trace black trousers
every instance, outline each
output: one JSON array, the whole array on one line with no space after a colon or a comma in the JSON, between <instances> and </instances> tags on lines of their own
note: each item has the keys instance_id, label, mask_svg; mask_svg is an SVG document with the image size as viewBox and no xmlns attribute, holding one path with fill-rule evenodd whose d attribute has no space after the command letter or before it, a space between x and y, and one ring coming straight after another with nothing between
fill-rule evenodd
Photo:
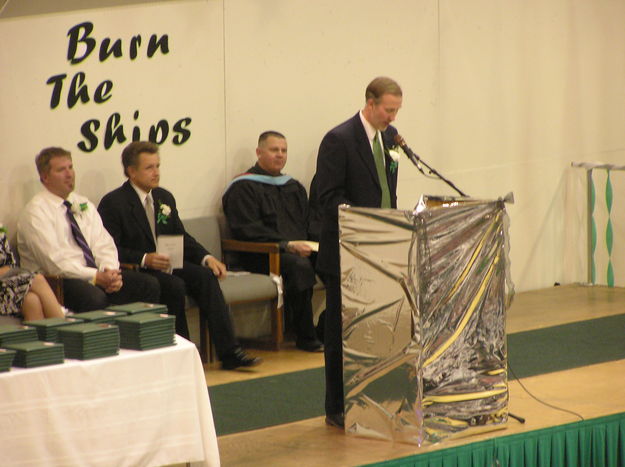
<instances>
[{"instance_id":1,"label":"black trousers","mask_svg":"<svg viewBox=\"0 0 625 467\"><path fill-rule=\"evenodd\" d=\"M342 413L344 412L343 367L343 354L342 341L341 290L340 279L338 275L327 275L324 277L326 286L326 309L325 318L324 341L325 373L326 384L325 407L326 414L331 415Z\"/></svg>"},{"instance_id":2,"label":"black trousers","mask_svg":"<svg viewBox=\"0 0 625 467\"><path fill-rule=\"evenodd\" d=\"M157 270L142 270L156 279L160 286L160 297L159 302L167 306L168 310L168 314L175 316L176 333L189 340L190 336L185 311L186 298L185 300L185 287L184 280L176 276L158 271Z\"/></svg>"},{"instance_id":3,"label":"black trousers","mask_svg":"<svg viewBox=\"0 0 625 467\"><path fill-rule=\"evenodd\" d=\"M313 287L316 281L314 268L309 258L289 253L281 253L280 258L281 277L283 277L284 285L284 301L287 316L291 317L297 341L311 341L316 339L316 334L313 320L312 299Z\"/></svg>"},{"instance_id":4,"label":"black trousers","mask_svg":"<svg viewBox=\"0 0 625 467\"><path fill-rule=\"evenodd\" d=\"M159 303L160 289L158 281L149 275L138 272L122 270L123 287L118 291L108 294L101 288L81 279L63 279L63 285L64 305L72 311L78 313L105 308L110 305L117 305L140 301L152 303Z\"/></svg>"},{"instance_id":5,"label":"black trousers","mask_svg":"<svg viewBox=\"0 0 625 467\"><path fill-rule=\"evenodd\" d=\"M147 271L147 273L159 281L161 292L161 303L167 304L170 314L176 315L177 331L184 337L188 336L188 329L185 314L185 295L189 295L197 302L200 313L207 318L209 333L220 361L226 355L231 354L239 345L235 335L230 315L217 278L209 268L185 261L182 269L175 269L172 275L156 271Z\"/></svg>"}]
</instances>

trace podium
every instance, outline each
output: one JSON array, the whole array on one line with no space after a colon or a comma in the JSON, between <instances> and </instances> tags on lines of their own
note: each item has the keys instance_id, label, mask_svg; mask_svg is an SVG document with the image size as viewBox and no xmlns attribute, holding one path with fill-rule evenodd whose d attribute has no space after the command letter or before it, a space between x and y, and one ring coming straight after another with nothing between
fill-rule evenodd
<instances>
[{"instance_id":1,"label":"podium","mask_svg":"<svg viewBox=\"0 0 625 467\"><path fill-rule=\"evenodd\" d=\"M508 219L504 200L484 201L470 199L422 196L414 211L349 207L344 205L339 208L343 341L343 378L345 398L345 428L347 433L363 436L417 444L434 443L455 435L492 429L508 421L507 351L506 347L505 316L514 292L509 273Z\"/></svg>"}]
</instances>

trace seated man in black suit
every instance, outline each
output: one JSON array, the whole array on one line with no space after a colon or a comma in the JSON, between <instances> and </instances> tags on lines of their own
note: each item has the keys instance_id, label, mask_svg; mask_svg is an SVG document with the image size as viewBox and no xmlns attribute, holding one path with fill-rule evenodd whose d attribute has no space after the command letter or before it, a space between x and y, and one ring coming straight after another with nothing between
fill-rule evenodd
<instances>
[{"instance_id":1,"label":"seated man in black suit","mask_svg":"<svg viewBox=\"0 0 625 467\"><path fill-rule=\"evenodd\" d=\"M304 351L319 352L323 350L322 344L317 338L313 322L311 298L316 278L311 258L312 250L310 245L304 241L308 238L308 202L305 188L294 178L280 174L287 161L287 144L285 136L275 131L266 131L260 135L256 151L258 162L245 173L235 177L224 194L222 201L225 215L234 238L241 241L280 242L280 270L285 286L285 305L287 316L292 318L296 335L296 346ZM266 273L268 269L267 258L262 255L245 254L240 257L246 269Z\"/></svg>"},{"instance_id":2,"label":"seated man in black suit","mask_svg":"<svg viewBox=\"0 0 625 467\"><path fill-rule=\"evenodd\" d=\"M41 271L46 274L57 275L63 278L64 303L67 308L77 313L104 308L111 304L122 304L138 301L157 303L160 293L158 282L148 275L132 271L121 271L115 243L104 227L95 207L88 199L75 192L75 174L71 153L63 148L51 147L42 150L35 160L41 183L46 188L34 196L22 211L18 223L18 247L23 267L32 271Z\"/></svg>"},{"instance_id":3,"label":"seated man in black suit","mask_svg":"<svg viewBox=\"0 0 625 467\"><path fill-rule=\"evenodd\" d=\"M188 337L185 315L185 298L186 292L197 301L200 310L208 319L210 335L224 369L253 366L260 363L261 359L248 356L241 348L235 337L231 319L218 280L227 274L225 265L215 258L185 230L177 212L175 199L169 191L159 187L160 175L160 158L157 144L137 141L129 144L122 152L122 164L128 180L120 187L104 196L98 208L105 226L112 236L118 249L121 262L140 264L142 270L155 277L161 285L161 300L176 317L178 334ZM184 244L184 260L182 269L171 269L169 257L156 252L157 237L161 235L182 235Z\"/></svg>"}]
</instances>

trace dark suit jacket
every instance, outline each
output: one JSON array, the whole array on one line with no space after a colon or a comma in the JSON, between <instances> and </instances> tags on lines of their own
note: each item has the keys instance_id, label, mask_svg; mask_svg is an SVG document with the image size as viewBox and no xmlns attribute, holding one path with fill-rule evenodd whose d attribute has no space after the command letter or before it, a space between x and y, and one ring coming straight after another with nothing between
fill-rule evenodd
<instances>
[{"instance_id":1,"label":"dark suit jacket","mask_svg":"<svg viewBox=\"0 0 625 467\"><path fill-rule=\"evenodd\" d=\"M361 207L380 207L381 199L381 191L371 147L358 113L355 116L331 130L324 137L319 148L315 178L319 202L322 207L324 214L320 243L320 250L317 261L317 269L321 272L338 276L340 267L338 237L338 213L337 208L341 203ZM392 208L396 208L397 169L391 172L391 158L387 150L395 145L394 140L397 130L390 125L382 134L385 148L385 163Z\"/></svg>"},{"instance_id":2,"label":"dark suit jacket","mask_svg":"<svg viewBox=\"0 0 625 467\"><path fill-rule=\"evenodd\" d=\"M109 232L117 245L120 262L127 263L140 264L144 254L156 251L156 246L153 240L145 210L136 192L128 180L123 185L104 196L99 205L98 209L105 227ZM159 187L152 190L155 209L155 223L157 235L184 235L184 260L198 265L209 252L190 235L185 230L183 224L179 217L175 199L169 191ZM166 223L156 223L157 213L161 204L169 206L171 211Z\"/></svg>"}]
</instances>

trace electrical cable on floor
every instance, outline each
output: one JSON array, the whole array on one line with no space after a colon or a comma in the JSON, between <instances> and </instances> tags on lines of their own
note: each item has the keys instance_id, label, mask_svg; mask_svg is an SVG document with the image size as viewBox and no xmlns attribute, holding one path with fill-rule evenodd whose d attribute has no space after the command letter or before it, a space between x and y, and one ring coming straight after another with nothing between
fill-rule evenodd
<instances>
[{"instance_id":1,"label":"electrical cable on floor","mask_svg":"<svg viewBox=\"0 0 625 467\"><path fill-rule=\"evenodd\" d=\"M527 394L541 404L547 406L556 410L568 413L580 418L581 422L585 420L583 416L576 412L563 408L553 405L541 400L532 394L525 386L514 372L508 360L508 368L516 380Z\"/></svg>"}]
</instances>

